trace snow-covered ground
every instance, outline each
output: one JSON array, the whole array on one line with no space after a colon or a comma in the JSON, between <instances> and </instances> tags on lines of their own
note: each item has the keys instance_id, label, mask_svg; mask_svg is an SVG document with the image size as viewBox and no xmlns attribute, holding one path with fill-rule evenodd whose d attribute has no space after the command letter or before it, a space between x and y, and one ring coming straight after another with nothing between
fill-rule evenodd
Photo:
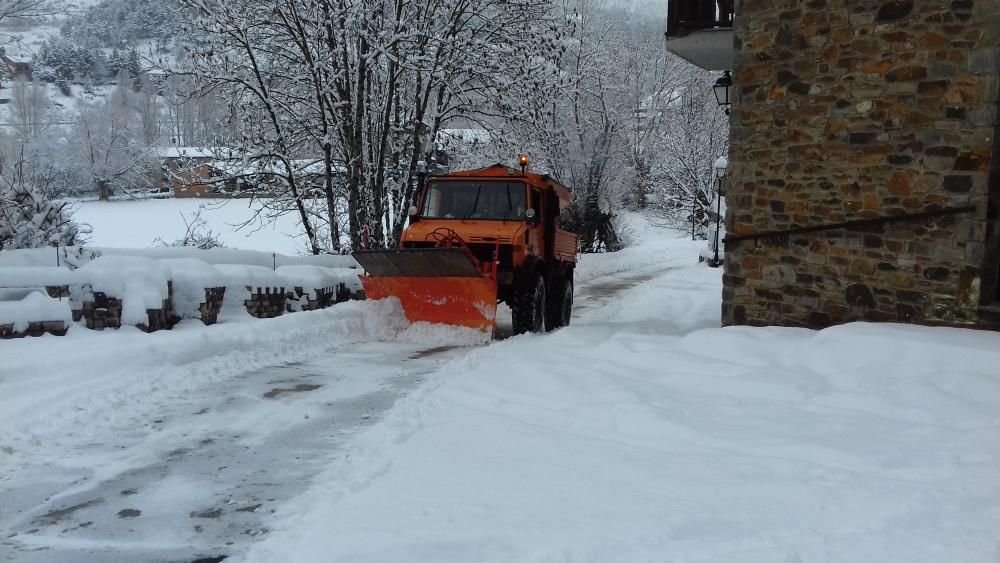
<instances>
[{"instance_id":1,"label":"snow-covered ground","mask_svg":"<svg viewBox=\"0 0 1000 563\"><path fill-rule=\"evenodd\" d=\"M778 328L718 328L720 271L696 263L700 245L640 229L646 244L615 255L585 257L580 267L573 324L553 334L520 336L478 347L468 332L405 324L393 303L354 303L267 321L202 327L190 323L171 333L73 334L0 344L0 548L19 561L189 561L202 556L254 562L474 561L869 562L996 562L1000 549L1000 376L1000 334L861 323L818 331Z\"/></svg>"},{"instance_id":2,"label":"snow-covered ground","mask_svg":"<svg viewBox=\"0 0 1000 563\"><path fill-rule=\"evenodd\" d=\"M303 495L280 510L274 532L251 551L247 561L672 561L811 562L816 561L995 562L1000 550L1000 373L1000 334L891 325L854 324L825 330L717 328L719 277L705 267L685 266L667 270L578 316L571 327L551 335L517 337L453 361L437 370L419 392L399 404Z\"/></svg>"},{"instance_id":3,"label":"snow-covered ground","mask_svg":"<svg viewBox=\"0 0 1000 563\"><path fill-rule=\"evenodd\" d=\"M92 225L93 230L88 245L124 248L142 248L150 246L158 238L170 243L184 236L186 227L184 218L190 219L201 209L201 217L226 247L290 254L302 254L306 248L299 222L293 213L282 215L272 222L256 217L262 203L245 199L222 200L210 199L171 199L132 201L74 201L74 220Z\"/></svg>"}]
</instances>

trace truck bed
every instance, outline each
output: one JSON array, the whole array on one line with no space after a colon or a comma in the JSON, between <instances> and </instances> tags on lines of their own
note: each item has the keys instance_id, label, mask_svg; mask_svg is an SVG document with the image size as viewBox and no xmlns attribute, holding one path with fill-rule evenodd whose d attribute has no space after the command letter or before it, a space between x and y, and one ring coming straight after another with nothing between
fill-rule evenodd
<instances>
[{"instance_id":1,"label":"truck bed","mask_svg":"<svg viewBox=\"0 0 1000 563\"><path fill-rule=\"evenodd\" d=\"M577 259L577 254L578 238L576 234L558 228L555 230L554 253L555 258L560 261L576 263Z\"/></svg>"}]
</instances>

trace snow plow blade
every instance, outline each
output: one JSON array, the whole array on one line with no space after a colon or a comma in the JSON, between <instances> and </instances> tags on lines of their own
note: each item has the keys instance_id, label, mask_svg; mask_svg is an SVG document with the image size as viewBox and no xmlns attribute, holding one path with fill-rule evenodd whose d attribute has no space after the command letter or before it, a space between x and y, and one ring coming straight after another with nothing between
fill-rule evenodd
<instances>
[{"instance_id":1,"label":"snow plow blade","mask_svg":"<svg viewBox=\"0 0 1000 563\"><path fill-rule=\"evenodd\" d=\"M468 254L458 248L432 249L412 249L356 252L353 256L366 271L366 275L360 276L367 298L376 300L391 297L398 298L407 317L411 322L437 323L468 327L484 331L492 331L494 327L497 302L496 282L490 277L482 274Z\"/></svg>"}]
</instances>

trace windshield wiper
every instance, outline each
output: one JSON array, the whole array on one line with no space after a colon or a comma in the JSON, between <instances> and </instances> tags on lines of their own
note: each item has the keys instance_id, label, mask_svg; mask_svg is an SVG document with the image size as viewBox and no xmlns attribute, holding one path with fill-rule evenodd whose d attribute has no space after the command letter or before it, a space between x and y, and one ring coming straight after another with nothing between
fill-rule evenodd
<instances>
[{"instance_id":1,"label":"windshield wiper","mask_svg":"<svg viewBox=\"0 0 1000 563\"><path fill-rule=\"evenodd\" d=\"M463 218L463 220L468 219L477 209L483 183L480 183L477 188L476 195L472 206L468 213Z\"/></svg>"},{"instance_id":2,"label":"windshield wiper","mask_svg":"<svg viewBox=\"0 0 1000 563\"><path fill-rule=\"evenodd\" d=\"M509 213L513 210L509 184L507 184L506 189L506 193L507 197L508 207L505 211L503 219L504 223L507 220Z\"/></svg>"}]
</instances>

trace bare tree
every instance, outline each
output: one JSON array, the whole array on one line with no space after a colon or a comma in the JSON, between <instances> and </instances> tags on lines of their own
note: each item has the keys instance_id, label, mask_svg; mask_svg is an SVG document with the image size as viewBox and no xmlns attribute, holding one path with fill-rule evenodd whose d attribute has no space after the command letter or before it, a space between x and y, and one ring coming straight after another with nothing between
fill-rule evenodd
<instances>
[{"instance_id":1,"label":"bare tree","mask_svg":"<svg viewBox=\"0 0 1000 563\"><path fill-rule=\"evenodd\" d=\"M23 140L36 138L41 135L49 120L47 108L49 101L45 84L32 82L26 83L21 80L14 80L13 82L10 106L11 117L19 137Z\"/></svg>"},{"instance_id":2,"label":"bare tree","mask_svg":"<svg viewBox=\"0 0 1000 563\"><path fill-rule=\"evenodd\" d=\"M149 146L157 144L162 134L161 124L162 104L159 97L156 93L156 86L147 78L142 78L140 84L140 91L135 97L135 107L141 122L143 143Z\"/></svg>"},{"instance_id":3,"label":"bare tree","mask_svg":"<svg viewBox=\"0 0 1000 563\"><path fill-rule=\"evenodd\" d=\"M280 161L288 171L295 156L316 157L327 168L323 194L327 204L324 221L329 227L329 249L339 247L340 201L346 202L348 235L355 249L365 240L374 246L394 245L406 219L404 211L414 199L418 161L430 159L437 132L453 120L511 120L523 104L511 91L536 80L537 71L558 52L561 23L553 18L551 0L271 0L265 6L229 6L203 0L184 0L189 16L188 29L202 40L188 59L186 71L204 91L224 93L232 112L234 144L252 159ZM288 194L317 252L322 244L311 224L317 217L306 208L301 187L287 177ZM338 193L338 179L343 177L344 193Z\"/></svg>"},{"instance_id":4,"label":"bare tree","mask_svg":"<svg viewBox=\"0 0 1000 563\"><path fill-rule=\"evenodd\" d=\"M165 135L173 146L215 146L231 132L226 124L228 102L210 90L199 87L189 76L175 74L168 77L162 87L162 96L154 95L158 88L147 80L141 90L149 96L146 112L140 109L140 113L154 117L155 109L155 120L150 119L148 127L144 117L144 131L149 129L152 137L154 128L157 137Z\"/></svg>"},{"instance_id":5,"label":"bare tree","mask_svg":"<svg viewBox=\"0 0 1000 563\"><path fill-rule=\"evenodd\" d=\"M561 62L561 71L564 81L555 97L544 100L552 106L544 109L548 119L528 123L518 131L522 136L534 138L547 168L574 188L574 202L562 219L579 234L583 251L615 251L623 246L620 230L614 222L614 214L625 199L642 204L650 187L650 162L655 159L652 142L662 127L664 110L674 95L673 86L680 74L681 64L663 51L657 32L651 28L644 29L628 22L623 12L611 10L598 0L580 0L566 5L567 17L576 23L572 38Z\"/></svg>"},{"instance_id":6,"label":"bare tree","mask_svg":"<svg viewBox=\"0 0 1000 563\"><path fill-rule=\"evenodd\" d=\"M47 16L53 15L64 11L50 0L0 0L0 24L8 20L19 18L29 18Z\"/></svg>"},{"instance_id":7,"label":"bare tree","mask_svg":"<svg viewBox=\"0 0 1000 563\"><path fill-rule=\"evenodd\" d=\"M230 119L244 125L233 143L252 165L267 170L281 170L276 175L284 179L286 191L279 195L291 198L304 229L312 253L319 254L322 250L303 200L301 187L294 173L294 152L298 139L293 116L305 110L300 102L300 86L294 78L296 72L283 42L274 37L271 14L282 5L275 2L268 6L216 3L203 0L184 0L184 5L192 16L188 26L203 42L199 50L191 54L184 75L194 79L202 96L217 90L225 92L231 107Z\"/></svg>"},{"instance_id":8,"label":"bare tree","mask_svg":"<svg viewBox=\"0 0 1000 563\"><path fill-rule=\"evenodd\" d=\"M118 193L138 197L153 187L151 178L155 163L152 152L138 140L139 131L134 128L134 117L127 107L116 107L112 101L110 104L96 104L82 109L70 137L71 147L75 147L75 154L71 154L69 164L79 169L88 179L93 189L103 201Z\"/></svg>"},{"instance_id":9,"label":"bare tree","mask_svg":"<svg viewBox=\"0 0 1000 563\"><path fill-rule=\"evenodd\" d=\"M712 82L709 73L689 67L683 81L677 84L677 96L664 113L664 130L657 136L655 149L658 156L651 167L652 190L656 198L652 206L666 225L687 229L693 227L695 237L706 237L714 193L714 173L712 165L717 158L727 153L728 141L728 121L724 113L717 106L713 97L705 94Z\"/></svg>"}]
</instances>

